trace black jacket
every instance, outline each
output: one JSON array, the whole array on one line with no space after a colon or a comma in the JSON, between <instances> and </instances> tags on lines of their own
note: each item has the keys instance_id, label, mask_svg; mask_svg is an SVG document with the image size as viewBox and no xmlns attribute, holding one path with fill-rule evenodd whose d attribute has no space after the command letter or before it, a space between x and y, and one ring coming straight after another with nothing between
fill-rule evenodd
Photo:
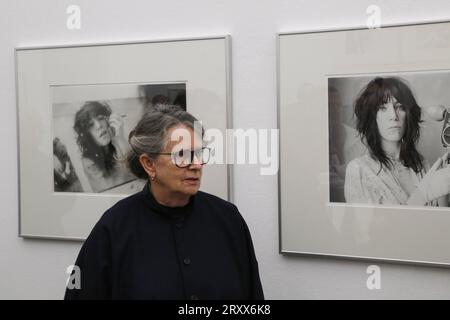
<instances>
[{"instance_id":1,"label":"black jacket","mask_svg":"<svg viewBox=\"0 0 450 320\"><path fill-rule=\"evenodd\" d=\"M257 263L251 238L247 225L234 205L215 196L199 191L196 195L192 196L188 205L178 208L170 208L161 205L154 199L147 184L142 191L120 201L106 212L95 226L81 249L75 264L81 269L81 289L66 289L65 299L264 299Z\"/></svg>"}]
</instances>

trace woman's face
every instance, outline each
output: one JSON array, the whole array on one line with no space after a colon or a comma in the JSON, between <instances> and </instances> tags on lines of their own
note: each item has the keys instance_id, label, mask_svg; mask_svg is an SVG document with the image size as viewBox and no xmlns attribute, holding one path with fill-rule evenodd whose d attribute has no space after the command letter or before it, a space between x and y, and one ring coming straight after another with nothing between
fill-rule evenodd
<instances>
[{"instance_id":1,"label":"woman's face","mask_svg":"<svg viewBox=\"0 0 450 320\"><path fill-rule=\"evenodd\" d=\"M151 184L157 183L161 187L170 193L175 193L185 195L192 195L196 194L200 186L202 171L201 159L197 159L194 157L193 163L187 167L181 168L177 167L173 161L171 156L167 155L159 155L155 160L154 164L156 173L156 178ZM166 146L160 153L172 153L181 150L194 150L202 147L202 139L198 134L194 134L194 130L183 125L178 125L169 130L166 138L168 142ZM178 133L177 129L182 129L186 135L175 141L170 141L173 133Z\"/></svg>"},{"instance_id":2,"label":"woman's face","mask_svg":"<svg viewBox=\"0 0 450 320\"><path fill-rule=\"evenodd\" d=\"M97 145L102 146L100 147L107 146L111 141L111 132L107 117L103 115L98 115L97 117L92 120L92 124L90 128L89 127L89 132L96 143Z\"/></svg>"},{"instance_id":3,"label":"woman's face","mask_svg":"<svg viewBox=\"0 0 450 320\"><path fill-rule=\"evenodd\" d=\"M399 142L403 137L405 130L405 124L406 112L403 106L392 96L385 104L380 106L377 112L376 119L379 133L382 139L382 140L390 142Z\"/></svg>"}]
</instances>

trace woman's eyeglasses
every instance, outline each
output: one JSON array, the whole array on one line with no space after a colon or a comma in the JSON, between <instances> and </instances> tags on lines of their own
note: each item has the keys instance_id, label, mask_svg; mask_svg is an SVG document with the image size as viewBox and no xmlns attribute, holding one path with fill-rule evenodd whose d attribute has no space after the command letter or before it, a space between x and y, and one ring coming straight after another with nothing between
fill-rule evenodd
<instances>
[{"instance_id":1,"label":"woman's eyeglasses","mask_svg":"<svg viewBox=\"0 0 450 320\"><path fill-rule=\"evenodd\" d=\"M198 160L195 163L203 165L207 163L210 159L211 149L207 147L201 147L203 148L192 150L187 150L183 149L170 153L152 153L158 155L170 155L175 165L180 168L184 168L189 166L194 163L194 158Z\"/></svg>"}]
</instances>

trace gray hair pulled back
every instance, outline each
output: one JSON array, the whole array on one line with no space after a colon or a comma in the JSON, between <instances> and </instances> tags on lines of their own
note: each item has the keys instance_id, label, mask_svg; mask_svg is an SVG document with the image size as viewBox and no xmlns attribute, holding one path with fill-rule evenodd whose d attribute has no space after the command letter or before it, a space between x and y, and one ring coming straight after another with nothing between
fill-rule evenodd
<instances>
[{"instance_id":1,"label":"gray hair pulled back","mask_svg":"<svg viewBox=\"0 0 450 320\"><path fill-rule=\"evenodd\" d=\"M149 155L161 152L168 141L166 136L168 131L173 127L182 124L189 128L194 129L194 123L198 120L188 112L184 111L181 107L173 105L159 104L154 107L145 113L136 126L130 133L128 139L131 149L127 157L127 163L130 170L134 175L141 179L148 179L148 175L142 167L139 161L140 155L145 154Z\"/></svg>"}]
</instances>

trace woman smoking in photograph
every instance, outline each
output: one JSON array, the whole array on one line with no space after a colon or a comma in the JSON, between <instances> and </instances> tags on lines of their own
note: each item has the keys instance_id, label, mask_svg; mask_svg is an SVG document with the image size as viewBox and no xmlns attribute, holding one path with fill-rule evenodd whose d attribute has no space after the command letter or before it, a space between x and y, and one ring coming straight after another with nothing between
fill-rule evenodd
<instances>
[{"instance_id":1,"label":"woman smoking in photograph","mask_svg":"<svg viewBox=\"0 0 450 320\"><path fill-rule=\"evenodd\" d=\"M77 132L77 142L82 154L82 165L91 187L94 192L100 192L114 187L129 181L134 178L124 165L117 160L124 158L129 148L124 135L123 128L123 122L120 116L112 113L110 106L106 102L94 101L87 101L78 111L75 116L74 130Z\"/></svg>"},{"instance_id":2,"label":"woman smoking in photograph","mask_svg":"<svg viewBox=\"0 0 450 320\"><path fill-rule=\"evenodd\" d=\"M450 168L447 164L448 152L439 158L430 169L416 147L420 135L421 109L418 105L411 90L405 82L398 78L386 78L376 77L362 91L357 98L355 104L356 127L368 150L366 154L351 161L348 165L346 171L344 191L346 202L355 203L406 205L419 205L448 206L447 196L450 192Z\"/></svg>"},{"instance_id":3,"label":"woman smoking in photograph","mask_svg":"<svg viewBox=\"0 0 450 320\"><path fill-rule=\"evenodd\" d=\"M106 211L94 228L81 249L75 264L81 269L81 289L67 289L65 299L249 299L264 299L257 263L250 233L246 223L235 205L208 193L199 191L203 166L208 162L210 153L203 141L204 130L194 130L197 119L179 107L168 105L158 105L143 116L129 136L129 143L133 147L128 156L128 165L134 174L147 182L143 190L122 200Z\"/></svg>"}]
</instances>

